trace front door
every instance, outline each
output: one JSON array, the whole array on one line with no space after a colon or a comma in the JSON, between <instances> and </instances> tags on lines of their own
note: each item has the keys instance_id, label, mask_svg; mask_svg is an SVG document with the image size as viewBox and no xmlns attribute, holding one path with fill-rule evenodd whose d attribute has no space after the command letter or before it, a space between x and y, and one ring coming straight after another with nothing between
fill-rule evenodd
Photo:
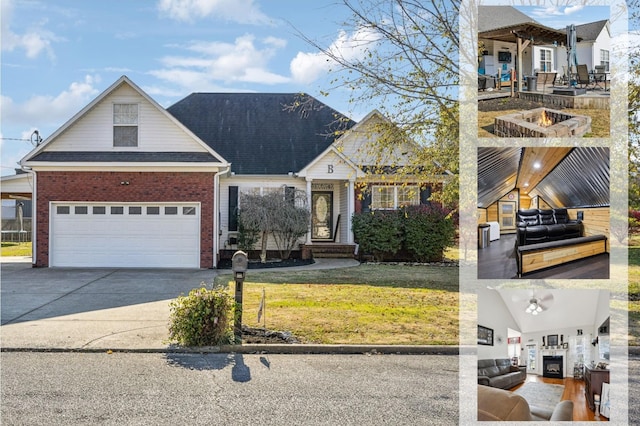
<instances>
[{"instance_id":1,"label":"front door","mask_svg":"<svg viewBox=\"0 0 640 426\"><path fill-rule=\"evenodd\" d=\"M331 241L333 234L332 218L333 204L333 192L318 192L312 191L312 240L318 240Z\"/></svg>"},{"instance_id":2,"label":"front door","mask_svg":"<svg viewBox=\"0 0 640 426\"><path fill-rule=\"evenodd\" d=\"M498 213L498 217L501 231L514 231L516 228L516 201L499 201L498 206L499 210Z\"/></svg>"}]
</instances>

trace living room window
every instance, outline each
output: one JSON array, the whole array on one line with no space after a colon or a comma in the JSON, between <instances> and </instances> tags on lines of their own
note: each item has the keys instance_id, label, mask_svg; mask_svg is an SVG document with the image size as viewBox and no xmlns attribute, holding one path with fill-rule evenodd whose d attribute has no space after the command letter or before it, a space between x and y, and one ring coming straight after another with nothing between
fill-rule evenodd
<instances>
[{"instance_id":1,"label":"living room window","mask_svg":"<svg viewBox=\"0 0 640 426\"><path fill-rule=\"evenodd\" d=\"M114 104L113 109L113 147L138 147L138 104Z\"/></svg>"},{"instance_id":2,"label":"living room window","mask_svg":"<svg viewBox=\"0 0 640 426\"><path fill-rule=\"evenodd\" d=\"M420 194L419 187L414 185L400 186L390 186L374 185L371 189L372 193L371 202L371 208L374 209L384 210L385 209L389 210L411 205L418 205L420 202Z\"/></svg>"}]
</instances>

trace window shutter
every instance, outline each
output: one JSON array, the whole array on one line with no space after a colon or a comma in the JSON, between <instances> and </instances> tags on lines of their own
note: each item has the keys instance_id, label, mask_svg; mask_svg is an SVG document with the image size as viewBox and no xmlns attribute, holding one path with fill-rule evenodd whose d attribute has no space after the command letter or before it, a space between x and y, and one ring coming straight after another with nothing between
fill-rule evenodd
<instances>
[{"instance_id":1,"label":"window shutter","mask_svg":"<svg viewBox=\"0 0 640 426\"><path fill-rule=\"evenodd\" d=\"M369 186L363 193L362 207L362 211L363 213L372 211L371 210L371 206L372 198L371 189Z\"/></svg>"},{"instance_id":2,"label":"window shutter","mask_svg":"<svg viewBox=\"0 0 640 426\"><path fill-rule=\"evenodd\" d=\"M429 198L431 195L431 188L432 187L428 186L420 189L420 204L421 204L425 205L430 204Z\"/></svg>"},{"instance_id":3,"label":"window shutter","mask_svg":"<svg viewBox=\"0 0 640 426\"><path fill-rule=\"evenodd\" d=\"M295 201L295 187L291 187L287 186L285 189L285 198L286 202L292 205L294 205Z\"/></svg>"},{"instance_id":4,"label":"window shutter","mask_svg":"<svg viewBox=\"0 0 640 426\"><path fill-rule=\"evenodd\" d=\"M238 231L238 186L230 186L229 189L228 217L229 225L229 231Z\"/></svg>"}]
</instances>

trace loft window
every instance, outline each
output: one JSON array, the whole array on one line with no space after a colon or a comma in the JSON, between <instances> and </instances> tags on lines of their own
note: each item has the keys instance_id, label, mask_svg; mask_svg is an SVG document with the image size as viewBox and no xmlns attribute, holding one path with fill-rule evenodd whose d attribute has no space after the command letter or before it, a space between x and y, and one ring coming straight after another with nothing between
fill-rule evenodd
<instances>
[{"instance_id":1,"label":"loft window","mask_svg":"<svg viewBox=\"0 0 640 426\"><path fill-rule=\"evenodd\" d=\"M113 147L138 147L138 104L114 104L113 115Z\"/></svg>"}]
</instances>

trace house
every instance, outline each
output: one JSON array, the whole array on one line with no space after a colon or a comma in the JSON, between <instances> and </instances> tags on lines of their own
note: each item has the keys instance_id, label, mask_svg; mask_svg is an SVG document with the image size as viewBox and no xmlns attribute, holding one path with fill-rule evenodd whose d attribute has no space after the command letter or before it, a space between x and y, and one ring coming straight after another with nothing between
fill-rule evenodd
<instances>
[{"instance_id":1,"label":"house","mask_svg":"<svg viewBox=\"0 0 640 426\"><path fill-rule=\"evenodd\" d=\"M567 35L565 29L553 29L543 25L511 6L478 6L478 42L480 46L479 61L479 73L487 75L501 75L503 83L511 68L518 71L521 79L525 76L530 76L546 72L564 76L567 65ZM611 39L608 19L592 23L576 26L577 42L577 64L586 64L589 70L594 70L596 65L605 65L608 72Z\"/></svg>"},{"instance_id":2,"label":"house","mask_svg":"<svg viewBox=\"0 0 640 426\"><path fill-rule=\"evenodd\" d=\"M477 217L480 224L488 223L492 229L487 246L478 250L478 278L513 278L527 274L531 278L609 278L610 200L609 177L609 149L602 147L550 147L498 148L480 147L478 151L478 202ZM588 263L588 269L580 268Z\"/></svg>"},{"instance_id":3,"label":"house","mask_svg":"<svg viewBox=\"0 0 640 426\"><path fill-rule=\"evenodd\" d=\"M238 247L238 212L241 192L286 191L289 187L305 191L312 210L312 222L303 243L309 253L320 254L320 243L330 243L353 255L355 244L350 224L352 215L359 210L369 208L396 208L401 205L427 202L432 186L372 174L367 170L379 156L372 157L377 125L389 121L374 110L358 124L306 94L193 93L166 110L124 75L20 161L23 168L30 171L34 182L34 266L170 267L213 268L222 257L229 257ZM392 164L397 165L407 160L411 147L399 147Z\"/></svg>"},{"instance_id":4,"label":"house","mask_svg":"<svg viewBox=\"0 0 640 426\"><path fill-rule=\"evenodd\" d=\"M478 289L478 322L479 338L477 347L479 366L482 360L499 359L510 359L513 365L525 366L527 376L537 376L536 382L563 384L567 391L562 399L573 399L576 421L592 419L594 414L594 395L602 395L602 383L609 383L610 345L610 295L608 290L588 289ZM518 385L507 390L514 390L523 386ZM583 397L575 399L575 394ZM483 338L488 334L490 339Z\"/></svg>"}]
</instances>

